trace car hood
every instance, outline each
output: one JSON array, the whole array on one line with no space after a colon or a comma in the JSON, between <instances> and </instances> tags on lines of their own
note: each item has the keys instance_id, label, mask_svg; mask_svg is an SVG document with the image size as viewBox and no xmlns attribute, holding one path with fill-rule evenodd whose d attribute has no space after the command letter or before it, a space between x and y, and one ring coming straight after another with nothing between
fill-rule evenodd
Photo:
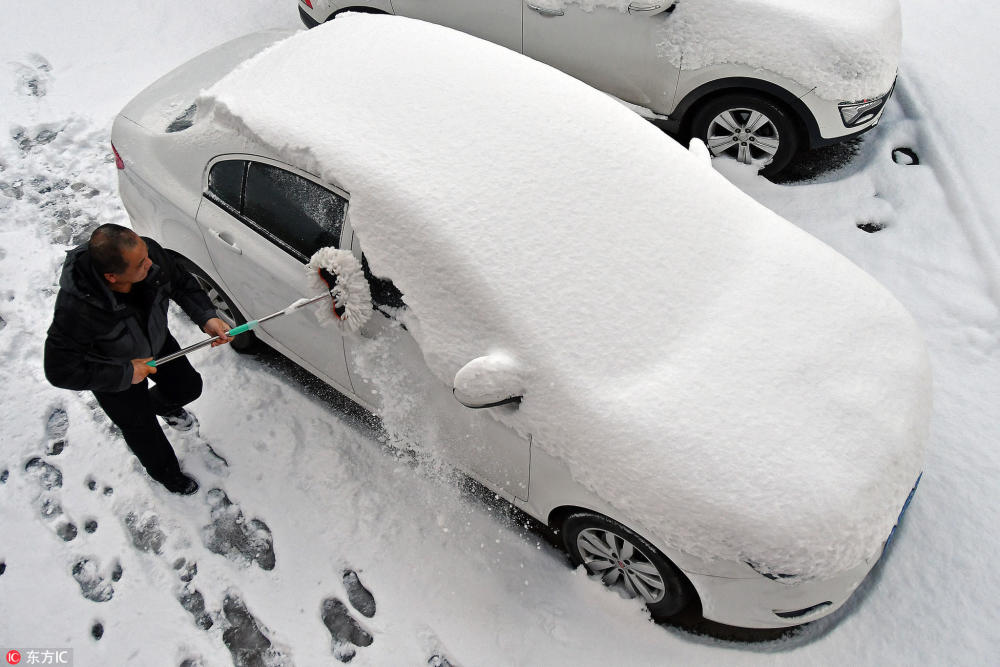
<instances>
[{"instance_id":1,"label":"car hood","mask_svg":"<svg viewBox=\"0 0 1000 667\"><path fill-rule=\"evenodd\" d=\"M930 412L929 366L922 337L911 317L885 289L849 261L739 191L709 166L618 103L564 74L512 52L443 27L396 17L351 15L274 45L208 90L199 103L212 107L215 121L251 136L287 160L350 192L350 219L376 275L390 277L405 295L412 332L432 372L450 388L457 371L477 357L499 352L518 367L524 391L519 410L495 412L495 417L533 438L534 445L565 461L575 479L670 546L701 557L747 560L768 571L816 577L852 568L878 552L921 468Z\"/></svg>"},{"instance_id":2,"label":"car hood","mask_svg":"<svg viewBox=\"0 0 1000 667\"><path fill-rule=\"evenodd\" d=\"M666 58L675 66L688 70L729 63L765 69L791 79L829 100L850 101L881 95L889 91L896 75L901 52L901 18L899 0L683 0L679 0L673 14L664 22L658 47L660 56Z\"/></svg>"}]
</instances>

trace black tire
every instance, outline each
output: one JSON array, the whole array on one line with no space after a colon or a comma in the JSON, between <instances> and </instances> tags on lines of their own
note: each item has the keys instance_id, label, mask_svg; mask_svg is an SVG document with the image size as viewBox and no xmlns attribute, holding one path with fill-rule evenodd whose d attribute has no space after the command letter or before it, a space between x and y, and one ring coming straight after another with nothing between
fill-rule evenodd
<instances>
[{"instance_id":1,"label":"black tire","mask_svg":"<svg viewBox=\"0 0 1000 667\"><path fill-rule=\"evenodd\" d=\"M787 166L797 151L800 143L800 138L791 111L767 98L751 93L733 93L712 99L698 109L691 122L691 136L705 142L714 158L726 155L760 167L760 174L766 177L774 176ZM754 128L748 127L751 118L757 119ZM766 121L753 116L753 112L760 114ZM732 127L732 121L736 121L737 127ZM773 144L778 146L772 151Z\"/></svg>"},{"instance_id":2,"label":"black tire","mask_svg":"<svg viewBox=\"0 0 1000 667\"><path fill-rule=\"evenodd\" d=\"M216 308L220 318L232 327L246 323L246 319L226 293L198 266L186 258L177 255L182 265L191 273L206 292ZM253 332L249 331L234 337L229 344L235 352L242 354L254 354L259 351L262 344Z\"/></svg>"},{"instance_id":3,"label":"black tire","mask_svg":"<svg viewBox=\"0 0 1000 667\"><path fill-rule=\"evenodd\" d=\"M641 595L644 599L653 618L660 620L671 618L682 612L697 598L697 594L683 573L646 540L630 529L604 516L588 512L580 512L568 516L563 523L561 530L565 546L574 564L585 566L592 575L600 576L603 584L621 587L625 592ZM632 551L613 551L614 558L605 560L596 556L592 538L611 535L620 539L615 543L624 548L625 543L632 545ZM652 582L658 578L663 590L658 590ZM605 538L603 545L611 552L612 548ZM648 565L656 569L655 575L649 570ZM643 571L634 569L641 566ZM643 587L645 591L636 589Z\"/></svg>"}]
</instances>

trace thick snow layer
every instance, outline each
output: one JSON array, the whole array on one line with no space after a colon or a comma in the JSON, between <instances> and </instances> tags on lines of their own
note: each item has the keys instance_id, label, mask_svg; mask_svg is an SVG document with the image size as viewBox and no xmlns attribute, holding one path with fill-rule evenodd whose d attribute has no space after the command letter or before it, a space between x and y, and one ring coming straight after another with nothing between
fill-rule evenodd
<instances>
[{"instance_id":1,"label":"thick snow layer","mask_svg":"<svg viewBox=\"0 0 1000 667\"><path fill-rule=\"evenodd\" d=\"M827 99L852 101L883 94L889 90L895 78L901 51L900 4L897 0L684 0L679 0L672 14L662 23L658 53L675 66L688 70L729 63L766 69L792 79ZM539 0L538 5L550 8L578 5L587 12L606 7L627 13L631 0Z\"/></svg>"},{"instance_id":2,"label":"thick snow layer","mask_svg":"<svg viewBox=\"0 0 1000 667\"><path fill-rule=\"evenodd\" d=\"M681 0L670 19L664 25L664 38L660 45L662 54L684 69L695 69L718 63L741 63L779 73L815 91L821 97L833 100L857 100L886 93L892 85L899 63L901 44L900 9L898 0L695 0Z\"/></svg>"},{"instance_id":3,"label":"thick snow layer","mask_svg":"<svg viewBox=\"0 0 1000 667\"><path fill-rule=\"evenodd\" d=\"M392 17L350 16L273 46L209 89L199 106L215 102L215 115L351 192L351 219L374 271L395 281L418 323L413 332L433 373L448 386L467 361L503 351L522 365L526 392L511 424L567 462L578 480L674 547L707 558L754 561L773 571L818 576L848 569L877 554L922 466L930 406L928 365L920 334L911 318L888 292L842 257L741 193L704 164L614 101L505 49L430 24Z\"/></svg>"},{"instance_id":4,"label":"thick snow layer","mask_svg":"<svg viewBox=\"0 0 1000 667\"><path fill-rule=\"evenodd\" d=\"M178 453L206 490L221 485L249 519L263 518L273 531L277 566L268 573L209 552L200 542L210 518L205 493L178 500L148 481L87 395L48 387L41 373L41 349L65 249L98 222L129 223L115 192L115 168L107 142L112 115L138 90L185 59L240 34L277 25L300 26L293 4L261 0L181 0L158 6L95 0L87 3L21 3L4 24L0 50L0 122L10 138L0 142L0 398L0 652L32 646L73 648L74 664L225 665L234 662L223 641L222 595L235 592L296 665L333 664L330 634L319 618L323 599L344 596L341 568L356 567L379 604L374 619L357 616L376 640L358 651L351 665L426 664L435 653L458 665L620 664L765 665L985 665L994 661L1000 634L995 619L1000 549L1000 447L1000 223L993 200L1000 169L988 146L999 136L991 117L999 95L981 86L993 75L999 5L910 0L904 8L904 55L898 87L877 130L866 135L845 167L829 169L839 150L818 160L827 170L817 182L777 186L714 161L748 193L858 263L892 290L917 318L929 341L935 380L934 418L923 480L887 555L843 610L781 640L757 644L722 642L649 623L639 603L621 599L567 566L562 555L452 490L449 485L380 450L378 442L314 396L314 387L224 348L196 353L191 360L207 381L204 395L191 406L201 421L202 438L174 438ZM141 551L130 538L122 517L134 511L157 514L167 539L161 555ZM86 599L72 569L85 556L103 578L124 569L109 602ZM204 631L177 596L193 563L199 571L188 585L199 591L214 626ZM61 471L63 487L47 493L24 464L38 456ZM204 335L176 312L171 326L183 345ZM204 465L205 438L230 462L224 471ZM895 148L911 147L921 159L916 167L892 162ZM59 501L64 516L44 519L38 509L44 499ZM81 529L69 543L56 533L70 519ZM872 235L855 227L864 221L885 226ZM979 90L982 104L954 105ZM65 450L54 456L59 433Z\"/></svg>"}]
</instances>

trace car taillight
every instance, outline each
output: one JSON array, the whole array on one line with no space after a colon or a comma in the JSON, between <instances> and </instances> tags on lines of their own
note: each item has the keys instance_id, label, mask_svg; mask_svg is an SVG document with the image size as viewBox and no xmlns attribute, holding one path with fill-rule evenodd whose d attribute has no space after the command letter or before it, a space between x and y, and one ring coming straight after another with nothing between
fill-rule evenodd
<instances>
[{"instance_id":1,"label":"car taillight","mask_svg":"<svg viewBox=\"0 0 1000 667\"><path fill-rule=\"evenodd\" d=\"M111 144L114 155L116 168L120 170L124 170L125 166L123 161L113 143Z\"/></svg>"},{"instance_id":2,"label":"car taillight","mask_svg":"<svg viewBox=\"0 0 1000 667\"><path fill-rule=\"evenodd\" d=\"M304 4L310 8L311 9L313 9L313 6L311 0L302 0Z\"/></svg>"}]
</instances>

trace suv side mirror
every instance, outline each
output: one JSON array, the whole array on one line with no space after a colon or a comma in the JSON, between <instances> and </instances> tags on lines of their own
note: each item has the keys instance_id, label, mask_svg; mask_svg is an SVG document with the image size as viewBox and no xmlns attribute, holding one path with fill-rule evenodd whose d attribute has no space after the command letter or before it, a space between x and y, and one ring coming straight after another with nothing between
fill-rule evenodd
<instances>
[{"instance_id":1,"label":"suv side mirror","mask_svg":"<svg viewBox=\"0 0 1000 667\"><path fill-rule=\"evenodd\" d=\"M458 401L467 407L479 409L520 403L524 392L521 372L515 361L502 352L480 357L469 362L456 373L453 384L453 394Z\"/></svg>"}]
</instances>

